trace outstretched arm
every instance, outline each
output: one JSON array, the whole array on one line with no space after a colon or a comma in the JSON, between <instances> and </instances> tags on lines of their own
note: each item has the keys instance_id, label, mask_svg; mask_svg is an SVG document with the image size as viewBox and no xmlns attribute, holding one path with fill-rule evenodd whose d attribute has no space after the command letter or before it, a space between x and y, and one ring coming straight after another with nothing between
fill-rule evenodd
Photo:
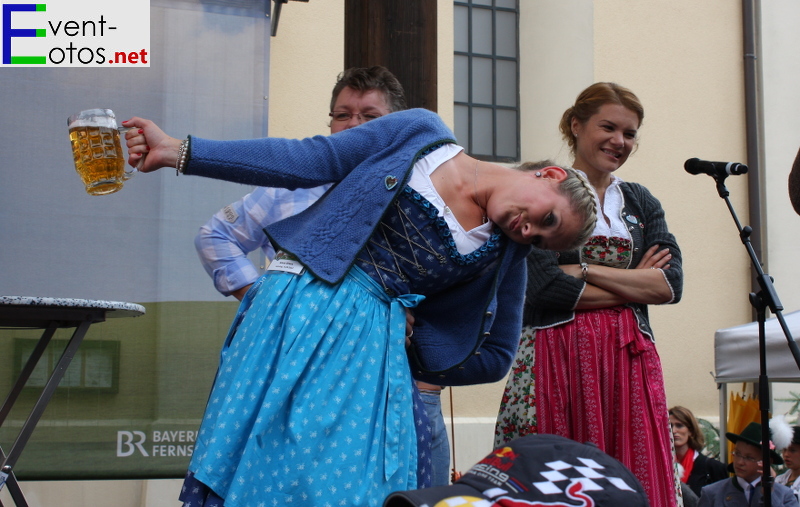
<instances>
[{"instance_id":1,"label":"outstretched arm","mask_svg":"<svg viewBox=\"0 0 800 507\"><path fill-rule=\"evenodd\" d=\"M394 170L403 169L408 160L397 156L397 147L417 145L424 147L435 142L452 142L455 136L435 113L419 108L391 114L330 136L317 136L300 140L277 138L223 141L216 141L192 137L184 173L252 185L293 189L308 188L341 181L357 167L368 160L380 160ZM129 150L129 163L136 165L144 152L148 155L141 171L148 172L164 167L175 167L182 141L167 135L151 121L136 117L125 122L125 126L137 127L125 133Z\"/></svg>"}]
</instances>

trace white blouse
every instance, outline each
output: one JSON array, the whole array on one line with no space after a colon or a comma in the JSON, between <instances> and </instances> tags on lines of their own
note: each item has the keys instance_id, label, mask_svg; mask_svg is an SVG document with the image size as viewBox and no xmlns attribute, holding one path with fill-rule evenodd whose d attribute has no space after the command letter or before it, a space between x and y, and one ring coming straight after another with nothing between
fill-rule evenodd
<instances>
[{"instance_id":1,"label":"white blouse","mask_svg":"<svg viewBox=\"0 0 800 507\"><path fill-rule=\"evenodd\" d=\"M430 178L431 173L441 165L454 157L464 149L456 144L446 144L416 162L408 185L430 202L439 210L439 216L443 217L452 233L458 252L465 255L475 251L487 241L493 232L493 225L490 221L468 231L463 228L436 190Z\"/></svg>"},{"instance_id":2,"label":"white blouse","mask_svg":"<svg viewBox=\"0 0 800 507\"><path fill-rule=\"evenodd\" d=\"M788 469L786 472L776 477L775 480L776 483L784 485L790 488L800 503L800 479L795 479L794 484L787 484L790 475L792 471Z\"/></svg>"}]
</instances>

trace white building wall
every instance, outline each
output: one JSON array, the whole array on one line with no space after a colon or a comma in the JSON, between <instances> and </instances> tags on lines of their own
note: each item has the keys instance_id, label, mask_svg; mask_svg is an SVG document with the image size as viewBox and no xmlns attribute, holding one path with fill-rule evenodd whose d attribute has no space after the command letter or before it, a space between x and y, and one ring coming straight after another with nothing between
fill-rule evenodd
<instances>
[{"instance_id":1,"label":"white building wall","mask_svg":"<svg viewBox=\"0 0 800 507\"><path fill-rule=\"evenodd\" d=\"M800 62L797 50L800 45L800 34L794 25L800 18L800 3L790 0L777 0L763 3L761 7L763 26L761 36L763 44L761 59L763 70L764 137L764 156L763 178L765 209L768 230L766 271L775 278L775 287L787 312L800 309L800 288L797 284L798 270L797 252L800 248L800 219L794 211L788 198L787 181L791 167L800 147Z\"/></svg>"},{"instance_id":2,"label":"white building wall","mask_svg":"<svg viewBox=\"0 0 800 507\"><path fill-rule=\"evenodd\" d=\"M800 219L792 208L788 197L787 182L789 173L800 146L800 63L796 48L800 47L800 34L795 26L800 17L800 3L792 0L775 0L761 4L762 28L761 32L762 48L760 59L763 71L762 84L763 88L764 132L762 183L763 209L767 226L766 245L763 252L764 270L774 278L774 286L786 313L800 310L800 287L797 282L799 270L797 253L800 248ZM800 392L800 385L783 383L773 385L773 399L787 399L792 397L792 393ZM790 410L792 403L776 401L773 408L773 413L782 414ZM792 422L797 418L797 413L786 418ZM793 338L800 338L800 331L795 331Z\"/></svg>"}]
</instances>

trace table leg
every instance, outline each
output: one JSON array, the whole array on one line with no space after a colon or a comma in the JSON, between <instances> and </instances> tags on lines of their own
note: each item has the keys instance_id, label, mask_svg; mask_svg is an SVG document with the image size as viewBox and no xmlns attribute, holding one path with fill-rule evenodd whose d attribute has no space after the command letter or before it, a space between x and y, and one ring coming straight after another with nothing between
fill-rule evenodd
<instances>
[{"instance_id":1,"label":"table leg","mask_svg":"<svg viewBox=\"0 0 800 507\"><path fill-rule=\"evenodd\" d=\"M79 323L46 384L43 391L34 406L28 418L23 425L22 429L17 437L8 454L3 460L0 471L9 477L13 476L12 470L23 449L35 428L46 407L79 347L89 327L93 323L90 318Z\"/></svg>"},{"instance_id":2,"label":"table leg","mask_svg":"<svg viewBox=\"0 0 800 507\"><path fill-rule=\"evenodd\" d=\"M48 325L28 359L19 376L0 409L0 426L4 421L10 412L18 397L45 351L58 327L57 323L53 322ZM13 501L17 507L27 507L28 505L21 490L11 467L6 465L7 457L0 446L0 461L4 465L0 470L0 490L6 485ZM1 500L0 507L4 507Z\"/></svg>"},{"instance_id":3,"label":"table leg","mask_svg":"<svg viewBox=\"0 0 800 507\"><path fill-rule=\"evenodd\" d=\"M0 409L0 425L1 427L12 408L22 390L50 342L52 337L59 326L57 322L51 322L45 330L42 335L36 346L32 352L5 401Z\"/></svg>"},{"instance_id":4,"label":"table leg","mask_svg":"<svg viewBox=\"0 0 800 507\"><path fill-rule=\"evenodd\" d=\"M0 489L1 491L4 483L8 486L8 490L11 497L17 507L28 507L27 502L12 471L9 468L8 473L5 472L5 468L0 473ZM0 450L0 458L6 459L3 453L1 448ZM0 501L0 507L4 507L2 501Z\"/></svg>"}]
</instances>

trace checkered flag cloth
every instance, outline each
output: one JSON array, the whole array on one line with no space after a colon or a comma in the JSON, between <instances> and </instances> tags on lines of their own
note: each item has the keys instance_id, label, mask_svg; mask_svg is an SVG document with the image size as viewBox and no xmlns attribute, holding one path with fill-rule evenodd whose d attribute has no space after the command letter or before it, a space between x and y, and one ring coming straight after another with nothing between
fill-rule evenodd
<instances>
[{"instance_id":1,"label":"checkered flag cloth","mask_svg":"<svg viewBox=\"0 0 800 507\"><path fill-rule=\"evenodd\" d=\"M533 482L533 486L546 495L564 493L569 486L577 482L582 484L582 491L600 491L612 486L624 491L635 491L622 477L605 475L605 467L599 464L594 459L579 457L577 459L578 464L574 465L562 460L544 463L549 470L541 472L544 481Z\"/></svg>"},{"instance_id":2,"label":"checkered flag cloth","mask_svg":"<svg viewBox=\"0 0 800 507\"><path fill-rule=\"evenodd\" d=\"M555 435L530 435L517 439L494 451L474 466L454 485L393 493L385 500L384 507L644 507L649 507L649 503L641 485L633 474L618 461L601 451L595 445L578 443Z\"/></svg>"}]
</instances>

